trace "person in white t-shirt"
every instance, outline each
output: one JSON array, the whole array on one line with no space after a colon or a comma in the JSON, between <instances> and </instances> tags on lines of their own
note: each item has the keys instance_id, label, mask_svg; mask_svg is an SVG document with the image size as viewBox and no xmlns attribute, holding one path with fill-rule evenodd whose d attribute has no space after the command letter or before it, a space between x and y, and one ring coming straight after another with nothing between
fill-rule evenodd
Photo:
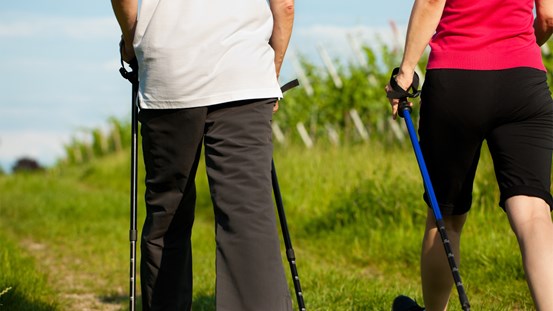
<instances>
[{"instance_id":1,"label":"person in white t-shirt","mask_svg":"<svg viewBox=\"0 0 553 311\"><path fill-rule=\"evenodd\" d=\"M142 145L146 174L146 219L142 231L140 272L143 310L190 310L192 305L192 254L190 241L196 197L194 180L203 145L207 172L215 217L216 241L216 309L234 311L259 310L269 311L293 310L283 266L272 198L271 170L272 148L271 114L278 109L277 100L283 96L277 80L291 35L294 17L294 0L210 0L142 0L140 6L137 0L112 0L113 9L122 32L121 55L126 62L137 59L139 66L139 98Z\"/></svg>"}]
</instances>

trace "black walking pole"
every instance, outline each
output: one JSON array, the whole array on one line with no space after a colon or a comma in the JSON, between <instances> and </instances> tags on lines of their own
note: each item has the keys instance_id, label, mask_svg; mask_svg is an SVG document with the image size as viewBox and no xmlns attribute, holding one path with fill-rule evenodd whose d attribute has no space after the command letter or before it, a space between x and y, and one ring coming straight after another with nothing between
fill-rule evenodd
<instances>
[{"instance_id":1,"label":"black walking pole","mask_svg":"<svg viewBox=\"0 0 553 311\"><path fill-rule=\"evenodd\" d=\"M296 264L296 260L287 223L281 194L275 168L274 159L271 164L271 172L272 184L281 229L286 250L286 256L289 263L295 291L298 305L300 311L305 311L306 309ZM285 92L290 89L299 85L297 78L287 83L281 87L282 92Z\"/></svg>"},{"instance_id":2,"label":"black walking pole","mask_svg":"<svg viewBox=\"0 0 553 311\"><path fill-rule=\"evenodd\" d=\"M284 209L282 199L275 168L274 161L272 161L271 175L274 194L282 232L285 246L286 250L286 255L289 262L290 266L291 273L296 294L297 301L300 311L305 311L306 309L296 264L295 254L293 249L291 240Z\"/></svg>"},{"instance_id":3,"label":"black walking pole","mask_svg":"<svg viewBox=\"0 0 553 311\"><path fill-rule=\"evenodd\" d=\"M130 311L135 311L136 303L136 255L137 231L137 174L138 144L138 122L137 118L138 110L137 102L138 84L138 64L135 57L129 64L131 71L127 71L124 66L122 59L121 64L120 72L123 77L131 82L132 86L131 115L131 180L130 187L131 191L130 196L130 229L129 233L130 247L130 281L129 304Z\"/></svg>"},{"instance_id":4,"label":"black walking pole","mask_svg":"<svg viewBox=\"0 0 553 311\"><path fill-rule=\"evenodd\" d=\"M440 234L459 297L463 311L470 311L470 306L453 253L444 223L425 162L420 147L415 129L410 115L411 110L406 97L417 97L421 93L417 90L419 82L419 76L415 73L412 85L408 88L413 90L413 94L403 89L396 83L395 76L399 73L399 68L395 68L392 73L390 84L393 90L387 94L389 98L396 98L400 100L398 113L405 121L416 157L423 180L426 191L430 199L430 204L436 220L436 226Z\"/></svg>"}]
</instances>

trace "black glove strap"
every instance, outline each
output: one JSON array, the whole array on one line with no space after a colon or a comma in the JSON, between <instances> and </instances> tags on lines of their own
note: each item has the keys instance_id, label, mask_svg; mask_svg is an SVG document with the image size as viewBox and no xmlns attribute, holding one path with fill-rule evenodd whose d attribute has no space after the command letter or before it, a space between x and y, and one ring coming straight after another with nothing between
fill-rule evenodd
<instances>
[{"instance_id":1,"label":"black glove strap","mask_svg":"<svg viewBox=\"0 0 553 311\"><path fill-rule=\"evenodd\" d=\"M387 98L397 99L408 98L406 97L413 98L420 96L420 91L418 90L419 80L419 76L415 71L412 83L410 87L406 90L399 86L396 80L396 77L399 72L399 66L393 70L390 80L390 85L393 89L387 93ZM409 89L413 90L410 94Z\"/></svg>"},{"instance_id":2,"label":"black glove strap","mask_svg":"<svg viewBox=\"0 0 553 311\"><path fill-rule=\"evenodd\" d=\"M283 93L295 87L299 86L299 82L298 79L293 79L295 80L290 81L282 86L281 88L281 92Z\"/></svg>"}]
</instances>

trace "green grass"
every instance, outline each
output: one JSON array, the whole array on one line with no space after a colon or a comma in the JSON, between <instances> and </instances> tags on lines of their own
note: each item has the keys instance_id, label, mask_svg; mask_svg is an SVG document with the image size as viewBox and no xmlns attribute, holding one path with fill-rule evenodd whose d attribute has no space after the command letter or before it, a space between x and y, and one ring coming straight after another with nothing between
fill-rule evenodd
<instances>
[{"instance_id":1,"label":"green grass","mask_svg":"<svg viewBox=\"0 0 553 311\"><path fill-rule=\"evenodd\" d=\"M52 310L56 310L57 304L53 295L53 289L47 284L45 275L35 269L35 260L24 252L18 246L8 239L0 232L0 264L0 310L41 311Z\"/></svg>"},{"instance_id":2,"label":"green grass","mask_svg":"<svg viewBox=\"0 0 553 311\"><path fill-rule=\"evenodd\" d=\"M409 294L421 300L418 261L426 209L422 197L422 184L416 161L410 149L372 143L339 148L319 146L311 151L299 146L276 146L275 161L301 281L308 310L389 310L393 298L399 294ZM126 310L129 279L129 212L128 208L129 166L127 154L118 154L78 167L64 167L39 174L0 176L0 269L0 289L13 288L0 297L0 310L24 310L19 305L43 306L31 310L74 310L86 304L95 306L100 310ZM498 193L489 156L484 153L475 185L474 208L469 217L463 236L461 274L474 310L534 310L525 282L516 240L510 230L505 215L497 205ZM213 219L204 167L200 167L197 178L198 190L198 207L193 236L194 258L194 310L214 311L214 240ZM139 225L143 219L142 183L139 181ZM459 309L457 295L453 292L451 304L453 310ZM139 180L144 180L141 166Z\"/></svg>"}]
</instances>

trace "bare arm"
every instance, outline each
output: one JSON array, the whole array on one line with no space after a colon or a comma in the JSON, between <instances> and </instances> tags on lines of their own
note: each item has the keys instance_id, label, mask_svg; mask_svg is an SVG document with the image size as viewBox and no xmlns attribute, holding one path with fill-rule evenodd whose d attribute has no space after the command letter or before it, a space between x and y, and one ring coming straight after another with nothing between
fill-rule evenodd
<instances>
[{"instance_id":1,"label":"bare arm","mask_svg":"<svg viewBox=\"0 0 553 311\"><path fill-rule=\"evenodd\" d=\"M553 32L553 0L536 0L536 17L534 23L534 27L537 44L541 46L549 39Z\"/></svg>"},{"instance_id":2,"label":"bare arm","mask_svg":"<svg viewBox=\"0 0 553 311\"><path fill-rule=\"evenodd\" d=\"M122 32L122 39L124 44L121 52L124 60L129 62L134 56L134 51L132 46L136 24L138 7L138 0L111 0L113 10Z\"/></svg>"},{"instance_id":3,"label":"bare arm","mask_svg":"<svg viewBox=\"0 0 553 311\"><path fill-rule=\"evenodd\" d=\"M411 13L407 31L404 54L396 80L401 87L406 90L411 86L416 66L420 59L437 28L445 6L446 0L415 0ZM392 107L393 117L396 118L399 100L395 99L390 101ZM391 87L387 84L386 91Z\"/></svg>"},{"instance_id":4,"label":"bare arm","mask_svg":"<svg viewBox=\"0 0 553 311\"><path fill-rule=\"evenodd\" d=\"M272 12L274 21L273 31L269 43L275 52L275 64L277 77L279 74L290 39L292 31L294 19L294 0L270 0L270 8Z\"/></svg>"},{"instance_id":5,"label":"bare arm","mask_svg":"<svg viewBox=\"0 0 553 311\"><path fill-rule=\"evenodd\" d=\"M405 49L397 80L400 86L406 89L411 85L413 75L418 62L436 30L442 14L446 0L416 0L413 7L410 18L406 38Z\"/></svg>"}]
</instances>

